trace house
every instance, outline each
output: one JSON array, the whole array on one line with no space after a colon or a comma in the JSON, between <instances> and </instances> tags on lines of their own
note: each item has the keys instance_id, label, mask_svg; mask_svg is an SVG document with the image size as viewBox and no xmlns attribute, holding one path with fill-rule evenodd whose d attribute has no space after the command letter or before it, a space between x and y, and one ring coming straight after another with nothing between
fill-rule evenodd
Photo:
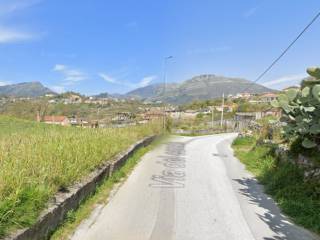
<instances>
[{"instance_id":1,"label":"house","mask_svg":"<svg viewBox=\"0 0 320 240\"><path fill-rule=\"evenodd\" d=\"M187 118L189 119L196 118L196 116L201 112L196 111L198 110L187 109L189 110L185 110L182 115L182 118Z\"/></svg>"},{"instance_id":2,"label":"house","mask_svg":"<svg viewBox=\"0 0 320 240\"><path fill-rule=\"evenodd\" d=\"M57 100L56 99L52 99L48 101L48 103L53 104L57 103Z\"/></svg>"},{"instance_id":3,"label":"house","mask_svg":"<svg viewBox=\"0 0 320 240\"><path fill-rule=\"evenodd\" d=\"M63 103L66 104L72 104L81 103L82 101L82 100L81 96L74 94L70 94L68 97L63 99Z\"/></svg>"},{"instance_id":4,"label":"house","mask_svg":"<svg viewBox=\"0 0 320 240\"><path fill-rule=\"evenodd\" d=\"M85 100L84 103L91 104L107 105L107 104L111 103L110 99L106 98L101 98L97 99L90 97L90 98Z\"/></svg>"},{"instance_id":5,"label":"house","mask_svg":"<svg viewBox=\"0 0 320 240\"><path fill-rule=\"evenodd\" d=\"M272 101L277 99L277 94L273 93L266 93L261 95L260 94L259 99L262 101L260 102L267 103L271 103Z\"/></svg>"},{"instance_id":6,"label":"house","mask_svg":"<svg viewBox=\"0 0 320 240\"><path fill-rule=\"evenodd\" d=\"M183 112L179 111L171 111L170 113L169 111L169 116L173 119L181 119L183 116Z\"/></svg>"},{"instance_id":7,"label":"house","mask_svg":"<svg viewBox=\"0 0 320 240\"><path fill-rule=\"evenodd\" d=\"M145 113L144 114L144 120L156 120L163 119L163 118L165 114L163 111L157 110L152 110L150 111L149 111Z\"/></svg>"},{"instance_id":8,"label":"house","mask_svg":"<svg viewBox=\"0 0 320 240\"><path fill-rule=\"evenodd\" d=\"M75 94L71 94L69 97L69 98L72 102L73 103L81 103L82 101L82 100L81 96Z\"/></svg>"},{"instance_id":9,"label":"house","mask_svg":"<svg viewBox=\"0 0 320 240\"><path fill-rule=\"evenodd\" d=\"M262 117L271 116L273 116L279 118L282 116L282 110L277 108L272 108L262 111Z\"/></svg>"},{"instance_id":10,"label":"house","mask_svg":"<svg viewBox=\"0 0 320 240\"><path fill-rule=\"evenodd\" d=\"M48 124L52 124L65 126L69 126L70 124L70 120L65 116L44 116L43 118L43 122Z\"/></svg>"},{"instance_id":11,"label":"house","mask_svg":"<svg viewBox=\"0 0 320 240\"><path fill-rule=\"evenodd\" d=\"M245 121L245 122L258 120L265 117L270 116L278 117L279 119L282 115L282 111L279 109L275 108L271 108L266 110L257 112L237 112L235 115L235 120L238 121Z\"/></svg>"},{"instance_id":12,"label":"house","mask_svg":"<svg viewBox=\"0 0 320 240\"><path fill-rule=\"evenodd\" d=\"M213 106L214 109L219 112L222 112L223 109L225 113L226 112L232 112L234 108L234 107L231 103L230 105L226 104L222 109L222 106L221 105L215 106Z\"/></svg>"},{"instance_id":13,"label":"house","mask_svg":"<svg viewBox=\"0 0 320 240\"><path fill-rule=\"evenodd\" d=\"M232 99L240 99L238 98L244 99L248 99L253 96L253 94L245 92L243 93L237 93L234 97L233 95Z\"/></svg>"},{"instance_id":14,"label":"house","mask_svg":"<svg viewBox=\"0 0 320 240\"><path fill-rule=\"evenodd\" d=\"M135 117L135 115L133 113L129 112L118 112L115 117L112 118L112 121L115 121L120 123L121 121L122 123L132 121Z\"/></svg>"}]
</instances>

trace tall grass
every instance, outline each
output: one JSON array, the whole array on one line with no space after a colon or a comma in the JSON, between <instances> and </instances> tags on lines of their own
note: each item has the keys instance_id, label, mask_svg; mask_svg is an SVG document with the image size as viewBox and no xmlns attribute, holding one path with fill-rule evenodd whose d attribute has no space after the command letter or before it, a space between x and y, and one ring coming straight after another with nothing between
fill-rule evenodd
<instances>
[{"instance_id":1,"label":"tall grass","mask_svg":"<svg viewBox=\"0 0 320 240\"><path fill-rule=\"evenodd\" d=\"M106 129L86 129L67 127L54 126L14 119L7 117L0 116L0 237L5 235L9 230L28 226L34 223L40 212L45 206L48 201L57 191L62 190L85 176L94 169L101 164L127 148L135 142L147 136L155 134L160 132L160 126L156 124L124 128Z\"/></svg>"},{"instance_id":2,"label":"tall grass","mask_svg":"<svg viewBox=\"0 0 320 240\"><path fill-rule=\"evenodd\" d=\"M76 211L70 211L67 216L64 222L60 226L53 234L50 238L50 240L61 240L70 239L71 235L81 223L85 219L89 217L97 206L97 205L102 204L104 205L108 203L110 194L113 189L117 183L122 182L128 177L136 165L141 159L143 155L165 141L166 141L166 137L162 138L159 138L151 144L144 148L137 150L126 162L122 167L115 172L113 174L110 178L104 180L100 186L98 186L94 194L89 196L88 198L84 200Z\"/></svg>"},{"instance_id":3,"label":"tall grass","mask_svg":"<svg viewBox=\"0 0 320 240\"><path fill-rule=\"evenodd\" d=\"M292 163L278 160L274 157L272 146L268 145L256 145L256 139L252 137L245 138L237 138L232 145L235 151L235 155L239 158L241 162L245 164L247 169L252 172L265 187L266 192L272 196L284 213L288 215L293 221L319 234L320 232L320 183L317 181L305 181L302 169Z\"/></svg>"}]
</instances>

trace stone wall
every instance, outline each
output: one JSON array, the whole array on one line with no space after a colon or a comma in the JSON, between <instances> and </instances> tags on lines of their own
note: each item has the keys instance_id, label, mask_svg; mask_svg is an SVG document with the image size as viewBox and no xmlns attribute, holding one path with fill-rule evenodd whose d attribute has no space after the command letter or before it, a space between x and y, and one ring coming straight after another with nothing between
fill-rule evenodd
<instances>
[{"instance_id":1,"label":"stone wall","mask_svg":"<svg viewBox=\"0 0 320 240\"><path fill-rule=\"evenodd\" d=\"M310 179L319 179L320 181L320 168L314 164L312 160L302 154L299 154L297 159L291 159L289 156L289 150L287 146L285 145L278 145L275 149L275 153L278 158L282 161L289 161L294 164L298 165L302 170L303 168L304 176L305 180Z\"/></svg>"},{"instance_id":2,"label":"stone wall","mask_svg":"<svg viewBox=\"0 0 320 240\"><path fill-rule=\"evenodd\" d=\"M157 136L153 136L144 139L133 145L125 152L116 156L112 161L108 161L103 165L101 166L80 182L73 185L63 192L58 192L50 202L47 209L43 211L35 224L28 228L20 230L12 234L4 240L39 240L48 239L50 235L63 221L66 218L68 211L77 209L81 202L95 192L97 186L102 183L105 179L109 177L117 170L123 166L126 162L137 150L150 144Z\"/></svg>"}]
</instances>

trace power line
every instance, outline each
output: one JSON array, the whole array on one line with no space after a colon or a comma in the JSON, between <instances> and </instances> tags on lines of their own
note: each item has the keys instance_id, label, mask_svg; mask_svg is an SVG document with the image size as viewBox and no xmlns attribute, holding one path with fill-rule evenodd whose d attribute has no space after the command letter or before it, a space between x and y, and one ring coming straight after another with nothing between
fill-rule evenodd
<instances>
[{"instance_id":1,"label":"power line","mask_svg":"<svg viewBox=\"0 0 320 240\"><path fill-rule=\"evenodd\" d=\"M320 16L320 12L318 12L315 16L308 24L299 34L289 45L272 63L254 80L251 84L242 91L243 92L247 91L252 85L260 80L266 73L270 71L275 64L286 54L289 50L299 39L308 29L318 18Z\"/></svg>"}]
</instances>

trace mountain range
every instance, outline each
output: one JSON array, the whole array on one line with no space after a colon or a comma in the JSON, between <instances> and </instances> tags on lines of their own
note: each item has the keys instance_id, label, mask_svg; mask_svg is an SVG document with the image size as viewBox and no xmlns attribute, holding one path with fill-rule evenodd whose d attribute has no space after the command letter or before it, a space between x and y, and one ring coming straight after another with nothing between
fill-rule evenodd
<instances>
[{"instance_id":1,"label":"mountain range","mask_svg":"<svg viewBox=\"0 0 320 240\"><path fill-rule=\"evenodd\" d=\"M221 97L223 93L226 95L235 95L242 92L257 93L273 92L275 90L267 88L259 84L254 83L248 80L240 78L233 78L210 74L200 75L179 83L168 83L164 89L164 84L154 84L146 86L147 87L138 88L125 94L114 94L102 93L94 97L101 98L111 97L118 98L134 98L149 101L162 101L175 104L181 104L197 100L201 100L212 99ZM45 87L39 82L29 82L3 86L0 86L0 95L19 97L38 97L47 94L55 94L50 89Z\"/></svg>"},{"instance_id":2,"label":"mountain range","mask_svg":"<svg viewBox=\"0 0 320 240\"><path fill-rule=\"evenodd\" d=\"M39 82L23 82L25 83L12 84L10 85L0 86L0 96L17 97L38 97L43 96L47 94L57 94L50 90L49 88L45 87Z\"/></svg>"},{"instance_id":3,"label":"mountain range","mask_svg":"<svg viewBox=\"0 0 320 240\"><path fill-rule=\"evenodd\" d=\"M246 92L251 93L257 93L274 92L275 90L267 88L259 84L254 83L248 80L240 78L233 78L209 74L204 75L200 75L179 83L171 83L167 84L164 92L164 84L157 84L151 85L131 91L126 94L127 97L134 97L150 101L162 101L170 103L180 104L197 100L215 99L221 97L223 93L226 95L235 95L238 93Z\"/></svg>"}]
</instances>

